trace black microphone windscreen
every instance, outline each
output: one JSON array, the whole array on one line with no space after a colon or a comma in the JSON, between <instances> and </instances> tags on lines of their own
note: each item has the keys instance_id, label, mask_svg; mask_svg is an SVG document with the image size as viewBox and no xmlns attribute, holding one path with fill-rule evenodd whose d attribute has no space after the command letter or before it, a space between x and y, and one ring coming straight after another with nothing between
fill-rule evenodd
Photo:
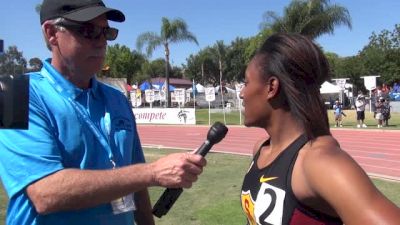
<instances>
[{"instance_id":1,"label":"black microphone windscreen","mask_svg":"<svg viewBox=\"0 0 400 225\"><path fill-rule=\"evenodd\" d=\"M215 144L219 142L224 138L228 131L228 129L223 123L219 122L215 122L208 132L207 136L207 140L212 144Z\"/></svg>"}]
</instances>

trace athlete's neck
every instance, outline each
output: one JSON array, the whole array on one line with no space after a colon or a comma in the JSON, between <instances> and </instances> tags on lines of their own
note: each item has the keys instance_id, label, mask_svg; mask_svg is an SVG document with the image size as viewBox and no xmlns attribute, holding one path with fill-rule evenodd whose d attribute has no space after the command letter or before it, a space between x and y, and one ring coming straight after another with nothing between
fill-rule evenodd
<instances>
[{"instance_id":1,"label":"athlete's neck","mask_svg":"<svg viewBox=\"0 0 400 225\"><path fill-rule=\"evenodd\" d=\"M266 130L270 137L270 150L274 153L278 153L284 150L288 146L297 138L304 133L304 130L297 120L291 115L291 113L283 110L279 110L271 114L270 123L266 129Z\"/></svg>"}]
</instances>

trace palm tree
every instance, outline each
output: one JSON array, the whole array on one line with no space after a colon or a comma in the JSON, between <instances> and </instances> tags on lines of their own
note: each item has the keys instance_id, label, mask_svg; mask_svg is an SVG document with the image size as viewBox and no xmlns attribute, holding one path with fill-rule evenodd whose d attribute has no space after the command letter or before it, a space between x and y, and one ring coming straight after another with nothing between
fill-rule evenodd
<instances>
[{"instance_id":1,"label":"palm tree","mask_svg":"<svg viewBox=\"0 0 400 225\"><path fill-rule=\"evenodd\" d=\"M264 14L264 20L260 25L261 29L271 29L275 32L280 32L299 33L308 37L314 39L326 33L332 34L334 32L334 28L339 25L345 25L351 29L352 28L351 19L349 12L345 7L335 4L330 4L328 0L293 0L284 10L284 15L281 17L274 12L269 11Z\"/></svg>"},{"instance_id":2,"label":"palm tree","mask_svg":"<svg viewBox=\"0 0 400 225\"><path fill-rule=\"evenodd\" d=\"M188 27L185 21L179 18L177 19L170 20L167 18L163 17L162 20L161 32L158 34L154 32L147 32L140 35L137 39L136 45L138 50L142 50L143 46L147 44L146 51L147 55L151 56L154 50L159 46L164 46L165 54L165 64L166 86L166 90L167 107L171 107L171 100L169 92L169 54L170 56L169 45L171 43L176 43L184 41L190 41L194 42L198 45L197 39L192 33L188 31Z\"/></svg>"},{"instance_id":3,"label":"palm tree","mask_svg":"<svg viewBox=\"0 0 400 225\"><path fill-rule=\"evenodd\" d=\"M35 7L35 11L39 14L40 14L41 6L41 4L37 4Z\"/></svg>"},{"instance_id":4,"label":"palm tree","mask_svg":"<svg viewBox=\"0 0 400 225\"><path fill-rule=\"evenodd\" d=\"M223 93L222 78L223 75L222 68L223 70L222 65L223 61L225 58L226 52L226 48L222 40L218 41L217 41L213 48L214 51L218 59L219 71L219 78L220 88L221 100L223 111L224 123L226 123L225 112L224 103L225 105Z\"/></svg>"}]
</instances>

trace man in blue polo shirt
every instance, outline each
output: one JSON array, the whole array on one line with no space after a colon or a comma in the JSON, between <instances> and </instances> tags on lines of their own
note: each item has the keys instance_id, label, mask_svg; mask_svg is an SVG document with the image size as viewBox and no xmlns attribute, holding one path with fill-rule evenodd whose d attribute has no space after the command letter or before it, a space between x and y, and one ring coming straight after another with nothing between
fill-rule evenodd
<instances>
[{"instance_id":1,"label":"man in blue polo shirt","mask_svg":"<svg viewBox=\"0 0 400 225\"><path fill-rule=\"evenodd\" d=\"M39 73L30 73L29 130L0 130L0 174L4 186L10 199L7 214L7 225L62 224L96 224L128 225L135 224L154 225L147 187L152 186L175 187L190 187L202 170L206 160L200 156L187 153L169 155L152 163L144 163L144 158L131 108L126 98L119 91L96 80L95 75L103 66L107 41L117 38L118 30L108 26L108 20L123 22L125 18L124 14L118 10L107 8L101 0L44 0L40 14L42 28L46 42L52 53L52 58L45 61L42 69Z\"/></svg>"}]
</instances>

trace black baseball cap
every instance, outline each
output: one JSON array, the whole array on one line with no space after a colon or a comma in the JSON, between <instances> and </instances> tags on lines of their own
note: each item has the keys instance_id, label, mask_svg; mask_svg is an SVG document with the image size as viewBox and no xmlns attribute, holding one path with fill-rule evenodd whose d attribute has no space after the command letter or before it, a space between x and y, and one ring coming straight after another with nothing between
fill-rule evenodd
<instances>
[{"instance_id":1,"label":"black baseball cap","mask_svg":"<svg viewBox=\"0 0 400 225\"><path fill-rule=\"evenodd\" d=\"M54 19L60 17L79 22L86 22L91 20L103 14L106 14L108 20L111 20L117 22L122 22L126 19L124 15L121 11L111 8L107 8L104 3L100 0L44 0L41 6L40 15L40 21L42 25L46 20Z\"/></svg>"}]
</instances>

